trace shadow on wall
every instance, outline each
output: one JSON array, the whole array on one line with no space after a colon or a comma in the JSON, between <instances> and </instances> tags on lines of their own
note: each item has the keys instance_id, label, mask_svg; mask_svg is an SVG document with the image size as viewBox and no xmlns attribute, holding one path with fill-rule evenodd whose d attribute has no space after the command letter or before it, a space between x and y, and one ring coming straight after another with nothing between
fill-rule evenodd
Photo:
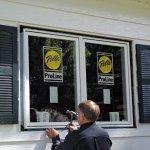
<instances>
[{"instance_id":1,"label":"shadow on wall","mask_svg":"<svg viewBox=\"0 0 150 150\"><path fill-rule=\"evenodd\" d=\"M51 144L49 142L50 139L47 138L45 134L45 133L44 131L40 137L40 139L36 144L34 148L34 150L44 150L49 149L50 150L51 148Z\"/></svg>"}]
</instances>

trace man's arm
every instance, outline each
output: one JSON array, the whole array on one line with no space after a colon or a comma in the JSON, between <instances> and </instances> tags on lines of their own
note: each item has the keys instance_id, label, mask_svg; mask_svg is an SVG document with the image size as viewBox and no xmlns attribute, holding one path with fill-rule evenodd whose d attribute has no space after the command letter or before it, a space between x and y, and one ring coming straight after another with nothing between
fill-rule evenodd
<instances>
[{"instance_id":1,"label":"man's arm","mask_svg":"<svg viewBox=\"0 0 150 150\"><path fill-rule=\"evenodd\" d=\"M54 150L58 147L56 146L59 146L61 142L59 135L55 136L57 137L52 138L52 144L53 142L52 146L52 150Z\"/></svg>"},{"instance_id":2,"label":"man's arm","mask_svg":"<svg viewBox=\"0 0 150 150\"><path fill-rule=\"evenodd\" d=\"M52 146L52 150L72 150L74 146L74 142L76 141L76 137L74 140L74 133L72 136L71 132L75 130L75 128L71 127L69 131L70 131L65 138L64 142L61 141L59 135L58 131L52 128L46 129L46 134L51 140L52 138L52 144L53 142Z\"/></svg>"},{"instance_id":3,"label":"man's arm","mask_svg":"<svg viewBox=\"0 0 150 150\"><path fill-rule=\"evenodd\" d=\"M53 128L50 128L46 129L46 134L51 140L52 138L52 144L53 142L52 146L52 150L56 150L55 149L59 144L60 146L61 141L60 143L60 139L58 131Z\"/></svg>"}]
</instances>

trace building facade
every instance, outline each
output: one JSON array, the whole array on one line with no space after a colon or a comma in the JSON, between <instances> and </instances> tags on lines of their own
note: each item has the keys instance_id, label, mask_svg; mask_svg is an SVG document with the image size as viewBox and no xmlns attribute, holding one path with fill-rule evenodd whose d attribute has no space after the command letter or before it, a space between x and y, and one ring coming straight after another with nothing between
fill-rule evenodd
<instances>
[{"instance_id":1,"label":"building facade","mask_svg":"<svg viewBox=\"0 0 150 150\"><path fill-rule=\"evenodd\" d=\"M105 128L109 133L113 143L112 150L124 150L128 149L133 150L149 150L148 146L150 138L150 77L150 56L150 2L147 0L114 0L98 1L94 0L78 1L38 0L0 0L0 100L0 150L42 150L46 150L51 149L51 141L45 135L45 128L54 127L59 130L62 140L68 132L64 129L66 124L70 122L71 116L65 113L68 109L75 111L78 104L82 101L88 99L94 100L101 107L101 114L97 122L98 125ZM76 118L73 116L73 122L78 125Z\"/></svg>"}]
</instances>

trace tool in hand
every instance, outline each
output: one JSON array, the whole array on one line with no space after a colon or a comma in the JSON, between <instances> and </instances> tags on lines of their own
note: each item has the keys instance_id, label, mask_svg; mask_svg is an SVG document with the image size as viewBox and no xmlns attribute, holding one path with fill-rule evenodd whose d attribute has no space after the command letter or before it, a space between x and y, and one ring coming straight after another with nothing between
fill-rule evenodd
<instances>
[{"instance_id":1,"label":"tool in hand","mask_svg":"<svg viewBox=\"0 0 150 150\"><path fill-rule=\"evenodd\" d=\"M66 114L70 114L71 115L70 124L72 124L73 120L73 116L77 117L77 113L73 111L68 110L67 109Z\"/></svg>"},{"instance_id":2,"label":"tool in hand","mask_svg":"<svg viewBox=\"0 0 150 150\"><path fill-rule=\"evenodd\" d=\"M66 114L70 114L71 116L69 126L72 125L73 125L73 116L77 117L77 113L73 111L68 110L67 109ZM67 128L69 132L71 131L69 130L71 129Z\"/></svg>"}]
</instances>

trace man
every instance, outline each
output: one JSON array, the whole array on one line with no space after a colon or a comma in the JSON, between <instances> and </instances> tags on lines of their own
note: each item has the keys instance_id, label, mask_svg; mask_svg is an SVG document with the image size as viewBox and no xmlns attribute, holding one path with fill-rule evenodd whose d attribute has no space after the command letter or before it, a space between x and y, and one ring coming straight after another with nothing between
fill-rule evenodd
<instances>
[{"instance_id":1,"label":"man","mask_svg":"<svg viewBox=\"0 0 150 150\"><path fill-rule=\"evenodd\" d=\"M48 129L46 129L46 133L48 137L52 139L53 144L52 146L52 150L110 150L111 148L112 143L107 132L104 129L97 126L95 122L98 118L100 114L100 110L98 105L94 102L90 100L88 100L79 104L78 109L78 122L80 126L80 128L79 129L75 129L75 127L72 123L72 125L68 125L67 127L69 130L70 131L65 138L64 142L61 142L60 140L58 131L52 128Z\"/></svg>"}]
</instances>

